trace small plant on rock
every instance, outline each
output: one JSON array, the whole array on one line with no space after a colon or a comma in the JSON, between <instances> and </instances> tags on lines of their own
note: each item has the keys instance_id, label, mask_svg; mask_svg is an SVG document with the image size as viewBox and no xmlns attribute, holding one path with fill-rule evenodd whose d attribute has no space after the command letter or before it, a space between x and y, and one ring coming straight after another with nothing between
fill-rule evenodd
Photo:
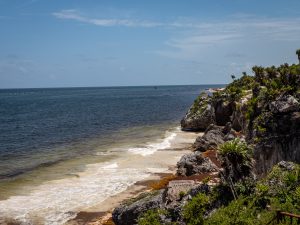
<instances>
[{"instance_id":1,"label":"small plant on rock","mask_svg":"<svg viewBox=\"0 0 300 225\"><path fill-rule=\"evenodd\" d=\"M252 164L252 148L244 141L238 138L234 139L234 140L226 142L218 148L218 153L220 156L223 163L222 163L225 170L224 175L226 179L228 178L234 182L239 180L242 178L247 177L251 174Z\"/></svg>"}]
</instances>

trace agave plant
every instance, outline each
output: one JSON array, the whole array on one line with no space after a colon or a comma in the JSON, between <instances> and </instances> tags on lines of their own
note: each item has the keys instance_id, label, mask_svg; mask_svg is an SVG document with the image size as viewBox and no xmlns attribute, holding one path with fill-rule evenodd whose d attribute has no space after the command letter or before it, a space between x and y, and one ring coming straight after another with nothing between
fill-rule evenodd
<instances>
[{"instance_id":1,"label":"agave plant","mask_svg":"<svg viewBox=\"0 0 300 225\"><path fill-rule=\"evenodd\" d=\"M226 142L218 148L218 155L220 156L224 170L224 176L232 181L235 182L245 177L247 177L251 175L252 163L252 148L244 141L238 138L234 139L234 140Z\"/></svg>"}]
</instances>

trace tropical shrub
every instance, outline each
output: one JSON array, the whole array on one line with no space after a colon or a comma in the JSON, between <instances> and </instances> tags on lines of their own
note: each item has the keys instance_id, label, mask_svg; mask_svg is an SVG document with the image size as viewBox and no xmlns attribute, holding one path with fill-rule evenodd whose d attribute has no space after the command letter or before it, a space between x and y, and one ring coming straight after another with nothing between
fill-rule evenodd
<instances>
[{"instance_id":1,"label":"tropical shrub","mask_svg":"<svg viewBox=\"0 0 300 225\"><path fill-rule=\"evenodd\" d=\"M202 193L199 193L199 194L192 198L192 200L187 203L184 207L183 212L183 217L187 224L190 225L201 225L205 222L204 221L203 215L207 208L208 208L210 201L209 196L206 195Z\"/></svg>"}]
</instances>

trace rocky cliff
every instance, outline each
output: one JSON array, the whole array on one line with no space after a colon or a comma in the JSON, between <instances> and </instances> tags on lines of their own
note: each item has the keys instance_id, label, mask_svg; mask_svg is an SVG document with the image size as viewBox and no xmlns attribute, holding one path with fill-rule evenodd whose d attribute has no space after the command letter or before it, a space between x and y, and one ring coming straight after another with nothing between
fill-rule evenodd
<instances>
[{"instance_id":1,"label":"rocky cliff","mask_svg":"<svg viewBox=\"0 0 300 225\"><path fill-rule=\"evenodd\" d=\"M274 183L262 184L256 177L264 177L273 166L279 163L277 168L281 167L287 171L291 171L288 161L300 163L300 65L291 65L285 64L278 67L253 67L254 76L245 74L240 78L235 80L223 89L214 90L212 94L202 93L195 101L181 122L182 131L204 131L204 134L196 139L194 145L194 152L182 157L177 164L177 181L171 182L166 188L147 198L143 198L128 205L123 205L114 210L113 217L116 224L213 224L209 222L211 215L219 214L214 212L221 206L225 206L230 203L240 205L239 200L245 195L253 196L254 202L250 203L264 212L269 205L275 204L266 199L261 193L270 193L269 200L273 192L269 192L269 188L273 188ZM285 186L296 192L290 197L297 200L297 189L300 195L300 176L297 169L295 177L289 173L288 178L284 178ZM257 216L248 224L265 224L259 219L253 223ZM217 217L211 220L218 218L219 222L226 220ZM276 202L279 195L273 198ZM293 163L293 168L298 168ZM231 213L231 208L227 213Z\"/></svg>"},{"instance_id":2,"label":"rocky cliff","mask_svg":"<svg viewBox=\"0 0 300 225\"><path fill-rule=\"evenodd\" d=\"M181 122L183 130L206 130L204 136L197 138L194 145L195 150L204 151L207 149L215 149L219 145L235 137L237 132L244 136L248 143L252 144L254 148L255 169L257 174L265 174L274 165L282 160L300 162L299 154L300 112L300 75L299 66L284 64L277 68L273 67L268 68L254 67L255 76L249 76L245 74L239 79L235 80L224 89L216 92L212 96L206 95L201 95L202 102L196 101ZM231 130L227 135L218 128L206 125L208 121L213 125L223 126L227 123L231 123ZM192 113L196 106L194 105L201 105L201 109L210 109L210 117L214 119L205 120L205 110ZM194 122L192 118L196 118Z\"/></svg>"}]
</instances>

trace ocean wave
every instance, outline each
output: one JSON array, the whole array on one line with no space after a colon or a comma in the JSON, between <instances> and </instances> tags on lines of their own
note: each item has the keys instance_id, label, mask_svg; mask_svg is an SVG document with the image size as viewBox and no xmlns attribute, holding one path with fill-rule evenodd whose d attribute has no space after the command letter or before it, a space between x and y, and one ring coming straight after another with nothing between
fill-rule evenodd
<instances>
[{"instance_id":1,"label":"ocean wave","mask_svg":"<svg viewBox=\"0 0 300 225\"><path fill-rule=\"evenodd\" d=\"M79 173L77 177L72 177L60 180L46 182L45 184L35 187L28 191L28 195L18 196L12 196L6 200L0 201L0 221L6 218L12 218L21 223L28 224L36 224L55 225L62 224L75 217L77 212L83 208L88 207L103 201L109 197L121 192L125 190L136 182L149 176L147 172L134 168L118 168L118 165L115 161L110 163L93 164L87 166L87 170L83 173Z\"/></svg>"},{"instance_id":2,"label":"ocean wave","mask_svg":"<svg viewBox=\"0 0 300 225\"><path fill-rule=\"evenodd\" d=\"M128 151L134 154L138 154L143 156L147 156L152 154L156 152L158 150L166 149L170 147L171 147L171 142L177 135L177 133L176 132L172 132L168 135L166 135L166 136L162 141L154 143L149 143L147 144L143 147L137 147L129 148Z\"/></svg>"}]
</instances>

